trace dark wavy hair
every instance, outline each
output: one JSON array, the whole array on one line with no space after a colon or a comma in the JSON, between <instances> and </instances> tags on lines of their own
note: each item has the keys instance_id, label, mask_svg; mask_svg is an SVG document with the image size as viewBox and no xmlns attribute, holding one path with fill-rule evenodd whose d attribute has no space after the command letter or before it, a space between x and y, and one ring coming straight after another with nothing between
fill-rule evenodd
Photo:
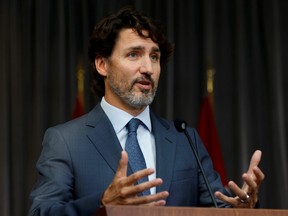
<instances>
[{"instance_id":1,"label":"dark wavy hair","mask_svg":"<svg viewBox=\"0 0 288 216\"><path fill-rule=\"evenodd\" d=\"M157 43L160 49L161 55L160 62L161 66L168 61L169 57L173 52L174 47L166 38L164 34L162 26L157 23L151 19L143 15L131 7L124 7L115 14L113 14L103 19L98 23L97 23L92 32L89 43L88 55L90 66L93 76L92 90L97 96L102 97L105 93L105 89L104 78L100 75L96 69L95 64L95 58L99 56L106 58L110 56L114 47L120 31L123 29L129 28L133 29L142 37L147 38L151 38L153 42ZM143 35L143 30L148 31L148 35Z\"/></svg>"}]
</instances>

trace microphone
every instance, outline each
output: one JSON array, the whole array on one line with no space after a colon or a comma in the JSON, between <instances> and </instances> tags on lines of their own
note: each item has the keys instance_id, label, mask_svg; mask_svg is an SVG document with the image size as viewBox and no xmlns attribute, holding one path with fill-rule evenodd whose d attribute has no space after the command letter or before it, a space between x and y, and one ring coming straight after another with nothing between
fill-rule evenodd
<instances>
[{"instance_id":1,"label":"microphone","mask_svg":"<svg viewBox=\"0 0 288 216\"><path fill-rule=\"evenodd\" d=\"M209 183L205 173L202 165L199 158L192 140L189 134L186 129L187 127L187 122L183 120L178 119L174 121L175 129L176 127L177 131L181 133L182 133L183 131L187 138L194 155L196 159L198 165L200 169L200 171L203 177L207 188L210 195L211 199L212 200L215 207L218 208L218 206L216 202L215 198L212 192L211 187Z\"/></svg>"}]
</instances>

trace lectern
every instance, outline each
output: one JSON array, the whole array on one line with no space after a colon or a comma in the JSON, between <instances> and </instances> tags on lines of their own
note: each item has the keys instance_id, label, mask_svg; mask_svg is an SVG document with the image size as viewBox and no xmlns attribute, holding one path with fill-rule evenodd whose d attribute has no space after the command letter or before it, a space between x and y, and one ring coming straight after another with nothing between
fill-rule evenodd
<instances>
[{"instance_id":1,"label":"lectern","mask_svg":"<svg viewBox=\"0 0 288 216\"><path fill-rule=\"evenodd\" d=\"M159 207L137 206L107 206L102 208L97 212L95 216L288 216L288 210L256 209L247 209L225 208L205 208L183 207Z\"/></svg>"}]
</instances>

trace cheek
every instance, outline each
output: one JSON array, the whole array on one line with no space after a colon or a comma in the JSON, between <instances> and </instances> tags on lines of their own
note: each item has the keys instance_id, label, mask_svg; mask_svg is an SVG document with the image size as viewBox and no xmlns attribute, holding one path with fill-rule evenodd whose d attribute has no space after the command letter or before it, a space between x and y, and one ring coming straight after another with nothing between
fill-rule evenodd
<instances>
[{"instance_id":1,"label":"cheek","mask_svg":"<svg viewBox=\"0 0 288 216\"><path fill-rule=\"evenodd\" d=\"M160 73L161 69L159 65L157 68L156 66L153 74L154 78L154 79L158 81L159 77L160 77Z\"/></svg>"},{"instance_id":2,"label":"cheek","mask_svg":"<svg viewBox=\"0 0 288 216\"><path fill-rule=\"evenodd\" d=\"M126 76L132 75L134 71L137 71L137 69L139 66L135 63L123 60L122 62L117 65L117 69L122 72L123 75Z\"/></svg>"},{"instance_id":3,"label":"cheek","mask_svg":"<svg viewBox=\"0 0 288 216\"><path fill-rule=\"evenodd\" d=\"M122 71L121 75L124 82L128 83L132 81L138 77L139 75L138 69L137 67L133 67L133 65L131 65L131 67L128 66L121 68Z\"/></svg>"}]
</instances>

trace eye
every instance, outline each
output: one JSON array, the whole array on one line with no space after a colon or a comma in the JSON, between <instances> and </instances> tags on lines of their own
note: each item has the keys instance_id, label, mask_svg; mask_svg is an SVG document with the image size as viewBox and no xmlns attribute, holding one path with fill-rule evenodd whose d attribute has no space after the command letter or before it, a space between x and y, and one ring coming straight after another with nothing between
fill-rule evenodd
<instances>
[{"instance_id":1,"label":"eye","mask_svg":"<svg viewBox=\"0 0 288 216\"><path fill-rule=\"evenodd\" d=\"M138 57L138 53L136 52L131 52L126 55L130 58L137 58Z\"/></svg>"},{"instance_id":2,"label":"eye","mask_svg":"<svg viewBox=\"0 0 288 216\"><path fill-rule=\"evenodd\" d=\"M160 55L158 54L152 54L150 58L153 60L151 61L158 62L160 59Z\"/></svg>"}]
</instances>

